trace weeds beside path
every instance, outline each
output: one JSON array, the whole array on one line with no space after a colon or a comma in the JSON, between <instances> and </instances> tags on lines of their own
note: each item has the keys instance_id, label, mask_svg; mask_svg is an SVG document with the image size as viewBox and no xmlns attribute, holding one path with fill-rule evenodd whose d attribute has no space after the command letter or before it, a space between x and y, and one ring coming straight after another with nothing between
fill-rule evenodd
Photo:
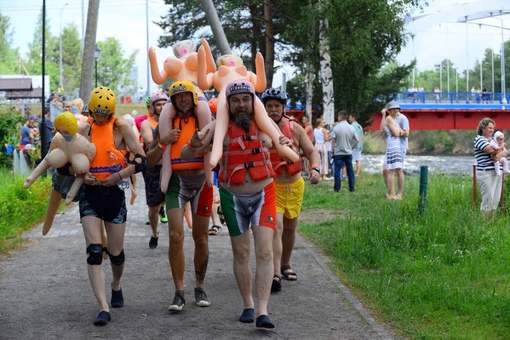
<instances>
[{"instance_id":1,"label":"weeds beside path","mask_svg":"<svg viewBox=\"0 0 510 340\"><path fill-rule=\"evenodd\" d=\"M417 210L419 177L406 177L405 198L400 201L384 199L385 188L381 176L363 174L356 182L356 190L353 194L345 190L334 194L331 182L323 182L316 186L307 185L300 233L324 251L331 259L332 270L372 309L377 310L381 321L387 322L404 337L429 339L433 338L506 339L510 331L510 276L508 270L510 263L510 237L507 216L499 217L493 222L482 218L472 202L472 179L467 177L445 176L429 176L428 199L426 211L421 216Z\"/></svg>"}]
</instances>

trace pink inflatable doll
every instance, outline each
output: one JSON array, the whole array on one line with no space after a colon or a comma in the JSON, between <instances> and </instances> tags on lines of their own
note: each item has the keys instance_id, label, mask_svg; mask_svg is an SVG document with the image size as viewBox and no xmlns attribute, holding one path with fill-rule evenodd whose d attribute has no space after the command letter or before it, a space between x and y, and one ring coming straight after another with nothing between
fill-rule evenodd
<instances>
[{"instance_id":1,"label":"pink inflatable doll","mask_svg":"<svg viewBox=\"0 0 510 340\"><path fill-rule=\"evenodd\" d=\"M198 83L201 89L208 89L213 85L219 92L217 103L216 125L210 160L211 169L215 167L222 156L223 150L223 143L228 127L229 120L228 109L225 93L225 88L227 84L234 80L241 79L245 79L253 84L257 92L263 92L266 87L266 81L263 57L259 51L256 56L256 70L257 74L247 71L240 57L233 55L227 55L221 56L218 60L218 69L215 73L208 72L205 67L205 60L213 56L208 57L209 51L202 45L198 51ZM272 140L279 154L284 157L293 162L299 162L299 155L286 145L280 145L279 138L281 134L273 122L268 116L263 104L257 96L254 97L254 118L260 130L267 134Z\"/></svg>"},{"instance_id":2,"label":"pink inflatable doll","mask_svg":"<svg viewBox=\"0 0 510 340\"><path fill-rule=\"evenodd\" d=\"M198 61L195 44L190 40L183 40L172 46L175 57L167 58L164 63L163 70L159 71L155 50L152 46L149 50L149 57L151 68L151 75L154 82L160 86L169 78L175 81L187 80L192 81L195 85L195 90L198 95L198 103L195 107L194 111L198 119L200 130L211 121L211 113L206 99L202 91L196 86L197 78ZM169 122L164 124L159 124L159 132L161 136L165 136L169 134L172 128L172 124L170 123L176 114L175 109L170 100L165 105L161 113L160 122ZM161 190L166 193L172 170L170 162L171 145L168 145L163 154L162 162L161 183ZM210 57L204 59L204 68L209 72L214 72L215 67L208 43L202 38L202 47L209 52ZM212 187L212 173L209 164L209 154L205 154L205 172L208 185Z\"/></svg>"}]
</instances>

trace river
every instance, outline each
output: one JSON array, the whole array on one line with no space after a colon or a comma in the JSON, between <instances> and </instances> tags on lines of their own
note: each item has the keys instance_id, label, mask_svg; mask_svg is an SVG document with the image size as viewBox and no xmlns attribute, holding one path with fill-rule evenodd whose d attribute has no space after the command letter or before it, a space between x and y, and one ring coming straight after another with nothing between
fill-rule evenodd
<instances>
[{"instance_id":1,"label":"river","mask_svg":"<svg viewBox=\"0 0 510 340\"><path fill-rule=\"evenodd\" d=\"M449 155L406 155L404 165L404 170L407 175L419 175L421 166L428 166L429 174L447 173L450 174L467 175L472 176L474 160L474 156L472 155L459 156ZM384 155L370 155L362 154L362 170L371 173L380 173L383 165Z\"/></svg>"}]
</instances>

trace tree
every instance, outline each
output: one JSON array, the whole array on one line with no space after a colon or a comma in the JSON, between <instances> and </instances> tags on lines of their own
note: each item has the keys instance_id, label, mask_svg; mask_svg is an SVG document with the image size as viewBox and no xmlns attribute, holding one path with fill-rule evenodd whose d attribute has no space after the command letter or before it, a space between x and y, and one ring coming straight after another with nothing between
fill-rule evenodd
<instances>
[{"instance_id":1,"label":"tree","mask_svg":"<svg viewBox=\"0 0 510 340\"><path fill-rule=\"evenodd\" d=\"M82 43L79 35L77 26L73 23L65 27L62 34L62 55L63 75L63 79L62 83L65 95L70 100L77 95L80 86L81 76L75 71L81 69L82 55Z\"/></svg>"},{"instance_id":2,"label":"tree","mask_svg":"<svg viewBox=\"0 0 510 340\"><path fill-rule=\"evenodd\" d=\"M15 74L19 73L18 61L17 60L19 53L18 48L12 48L12 40L13 32L10 28L10 17L4 16L0 13L0 74Z\"/></svg>"},{"instance_id":3,"label":"tree","mask_svg":"<svg viewBox=\"0 0 510 340\"><path fill-rule=\"evenodd\" d=\"M114 37L109 37L103 42L99 42L97 43L101 51L100 57L97 61L98 77L98 85L106 85L112 89L117 94L130 95L134 92L136 92L136 79L132 79L131 74L133 68L135 64L135 60L138 50L132 53L128 58L124 58L125 53L122 49L120 42Z\"/></svg>"}]
</instances>

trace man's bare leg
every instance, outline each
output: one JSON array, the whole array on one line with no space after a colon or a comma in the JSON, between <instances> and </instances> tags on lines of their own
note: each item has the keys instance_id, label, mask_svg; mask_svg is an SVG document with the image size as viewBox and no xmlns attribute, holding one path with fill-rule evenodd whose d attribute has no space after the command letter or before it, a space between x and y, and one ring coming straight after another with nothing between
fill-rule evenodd
<instances>
[{"instance_id":1,"label":"man's bare leg","mask_svg":"<svg viewBox=\"0 0 510 340\"><path fill-rule=\"evenodd\" d=\"M281 260L281 266L290 266L290 262L295 241L296 237L296 231L298 223L298 219L297 217L293 219L288 219L285 217L283 218L284 230L283 228L282 242L283 248ZM294 275L289 275L289 280L294 280L298 278Z\"/></svg>"},{"instance_id":2,"label":"man's bare leg","mask_svg":"<svg viewBox=\"0 0 510 340\"><path fill-rule=\"evenodd\" d=\"M273 258L274 270L273 281L271 291L281 291L281 279L277 279L280 277L280 272L283 247L282 243L283 241L282 237L284 228L284 215L281 213L277 213L276 226L273 237ZM278 278L274 277L277 276Z\"/></svg>"},{"instance_id":3,"label":"man's bare leg","mask_svg":"<svg viewBox=\"0 0 510 340\"><path fill-rule=\"evenodd\" d=\"M249 261L250 255L250 238L249 231L247 231L243 234L238 236L231 237L231 241L233 254L233 263L234 275L243 300L243 309L254 309L254 303L252 293L252 274ZM250 322L254 322L253 318Z\"/></svg>"}]
</instances>

